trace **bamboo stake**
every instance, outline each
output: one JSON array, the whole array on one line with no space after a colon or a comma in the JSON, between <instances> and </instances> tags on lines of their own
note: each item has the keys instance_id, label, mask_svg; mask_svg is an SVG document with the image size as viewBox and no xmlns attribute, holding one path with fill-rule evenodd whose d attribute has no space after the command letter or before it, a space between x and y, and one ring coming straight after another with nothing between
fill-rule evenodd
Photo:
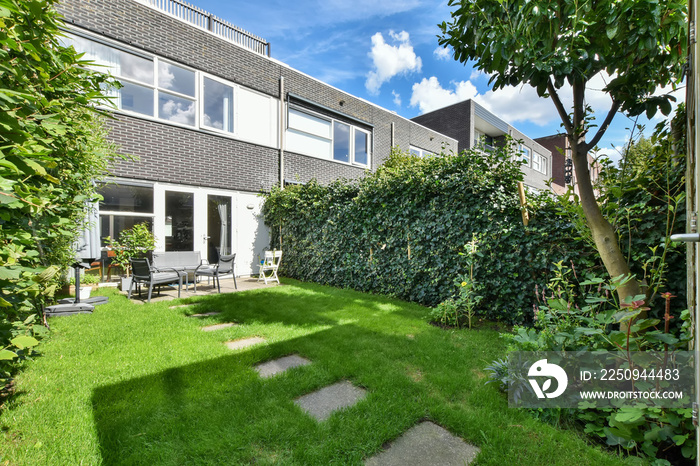
<instances>
[{"instance_id":1,"label":"bamboo stake","mask_svg":"<svg viewBox=\"0 0 700 466\"><path fill-rule=\"evenodd\" d=\"M523 182L518 182L518 189L521 207L522 218L524 226L528 226L529 220L529 215L527 209L526 199L524 186Z\"/></svg>"}]
</instances>

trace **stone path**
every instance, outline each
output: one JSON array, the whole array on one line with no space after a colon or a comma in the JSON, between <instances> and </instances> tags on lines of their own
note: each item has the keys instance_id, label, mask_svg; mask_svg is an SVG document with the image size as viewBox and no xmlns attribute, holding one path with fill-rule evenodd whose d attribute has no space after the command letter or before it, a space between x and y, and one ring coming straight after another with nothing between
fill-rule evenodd
<instances>
[{"instance_id":1,"label":"stone path","mask_svg":"<svg viewBox=\"0 0 700 466\"><path fill-rule=\"evenodd\" d=\"M218 315L222 313L218 311L214 311L212 312L202 313L190 315L189 317L193 317L197 318L204 317L208 317Z\"/></svg>"},{"instance_id":2,"label":"stone path","mask_svg":"<svg viewBox=\"0 0 700 466\"><path fill-rule=\"evenodd\" d=\"M320 421L324 421L335 411L344 408L352 406L362 399L366 396L366 391L353 385L349 381L344 381L323 388L317 391L301 397L294 402L313 417Z\"/></svg>"},{"instance_id":3,"label":"stone path","mask_svg":"<svg viewBox=\"0 0 700 466\"><path fill-rule=\"evenodd\" d=\"M473 446L438 425L428 421L424 421L414 426L392 442L389 447L366 460L364 466L422 466L426 465L437 466L468 465L475 460L480 451L478 447ZM367 391L354 385L349 381L341 381L295 399L294 403L319 422L325 421L336 411L354 406L367 396ZM261 378L269 378L293 368L312 364L312 362L296 354L258 364L255 368ZM263 337L250 337L225 343L230 350L238 350L265 342ZM202 331L212 331L238 325L230 322L203 327ZM202 317L219 314L217 312L197 314L189 317Z\"/></svg>"},{"instance_id":4,"label":"stone path","mask_svg":"<svg viewBox=\"0 0 700 466\"><path fill-rule=\"evenodd\" d=\"M291 355L260 364L255 367L261 378L268 378L292 368L311 364L312 362L298 355Z\"/></svg>"},{"instance_id":5,"label":"stone path","mask_svg":"<svg viewBox=\"0 0 700 466\"><path fill-rule=\"evenodd\" d=\"M392 443L388 449L364 461L366 466L421 466L425 465L456 466L468 465L475 459L480 450L476 447L465 442L460 438L453 435L445 429L429 421L425 421L413 427Z\"/></svg>"},{"instance_id":6,"label":"stone path","mask_svg":"<svg viewBox=\"0 0 700 466\"><path fill-rule=\"evenodd\" d=\"M267 341L263 338L259 337L251 337L249 338L241 339L239 340L229 341L225 343L228 348L232 350L235 350L244 348L258 344Z\"/></svg>"},{"instance_id":7,"label":"stone path","mask_svg":"<svg viewBox=\"0 0 700 466\"><path fill-rule=\"evenodd\" d=\"M202 331L209 332L231 327L239 325L239 324L232 322L227 322L229 323L224 323L211 325L203 327L202 326Z\"/></svg>"}]
</instances>

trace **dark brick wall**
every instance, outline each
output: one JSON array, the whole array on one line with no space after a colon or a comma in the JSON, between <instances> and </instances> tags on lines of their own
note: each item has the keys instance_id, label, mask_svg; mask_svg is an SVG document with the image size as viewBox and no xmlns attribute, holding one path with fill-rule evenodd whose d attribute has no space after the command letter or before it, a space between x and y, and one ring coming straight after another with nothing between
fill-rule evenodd
<instances>
[{"instance_id":1,"label":"dark brick wall","mask_svg":"<svg viewBox=\"0 0 700 466\"><path fill-rule=\"evenodd\" d=\"M120 146L119 153L135 156L135 160L120 160L111 170L111 174L122 177L209 187L257 192L270 189L277 181L279 152L275 149L242 142L229 138L124 115L117 115L116 119L108 121L111 139L119 142Z\"/></svg>"},{"instance_id":2,"label":"dark brick wall","mask_svg":"<svg viewBox=\"0 0 700 466\"><path fill-rule=\"evenodd\" d=\"M225 79L279 99L279 79L285 77L285 92L295 94L335 111L366 122L373 126L373 149L371 169L375 169L388 157L391 147L391 121L397 127L395 143L405 150L412 144L431 151L439 152L443 142L455 147L456 141L414 124L393 113L327 85L266 57L247 50L132 0L62 0L57 6L68 24ZM250 191L267 189L279 179L278 150L246 143L219 136L140 118L121 115L111 123L111 137L121 148L121 152L139 156L139 161L120 161L113 171L115 175L136 178ZM364 173L363 169L339 163L288 153L285 158L285 179L308 180L315 177L325 183L339 177L356 178Z\"/></svg>"},{"instance_id":3,"label":"dark brick wall","mask_svg":"<svg viewBox=\"0 0 700 466\"><path fill-rule=\"evenodd\" d=\"M440 131L445 135L458 140L458 153L469 149L471 146L472 133L471 135L473 109L472 100L467 100L441 109L418 116L413 118L412 121L429 128L434 128Z\"/></svg>"},{"instance_id":4,"label":"dark brick wall","mask_svg":"<svg viewBox=\"0 0 700 466\"><path fill-rule=\"evenodd\" d=\"M565 161L566 135L554 135L535 139L535 141L551 152L552 158L552 178L554 183L560 186L565 186Z\"/></svg>"}]
</instances>

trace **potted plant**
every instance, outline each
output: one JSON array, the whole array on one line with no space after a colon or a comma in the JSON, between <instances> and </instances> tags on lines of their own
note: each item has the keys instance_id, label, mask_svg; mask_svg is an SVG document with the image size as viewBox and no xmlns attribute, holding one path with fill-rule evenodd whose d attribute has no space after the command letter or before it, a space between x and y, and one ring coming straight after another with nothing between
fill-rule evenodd
<instances>
[{"instance_id":1,"label":"potted plant","mask_svg":"<svg viewBox=\"0 0 700 466\"><path fill-rule=\"evenodd\" d=\"M122 276L121 287L122 291L129 289L131 278L131 269L130 262L133 258L144 257L155 249L156 239L149 227L148 223L144 222L133 226L132 228L121 232L117 241L108 236L106 239L108 246L114 253L114 257L112 263L118 266L123 270L125 275Z\"/></svg>"},{"instance_id":2,"label":"potted plant","mask_svg":"<svg viewBox=\"0 0 700 466\"><path fill-rule=\"evenodd\" d=\"M69 280L70 287L67 290L68 293L75 296L80 295L80 299L83 300L89 298L94 285L98 284L100 281L100 277L96 275L88 274L82 274L80 281L81 283L80 290L75 290L75 278L71 277Z\"/></svg>"}]
</instances>

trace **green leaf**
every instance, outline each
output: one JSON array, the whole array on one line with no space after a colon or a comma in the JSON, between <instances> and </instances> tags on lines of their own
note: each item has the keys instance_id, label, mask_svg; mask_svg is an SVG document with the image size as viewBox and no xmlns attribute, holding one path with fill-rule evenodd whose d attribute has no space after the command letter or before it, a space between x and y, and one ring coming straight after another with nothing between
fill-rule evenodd
<instances>
[{"instance_id":1,"label":"green leaf","mask_svg":"<svg viewBox=\"0 0 700 466\"><path fill-rule=\"evenodd\" d=\"M619 422L624 423L634 423L644 417L644 412L640 409L628 409L619 412L615 414L614 419Z\"/></svg>"},{"instance_id":2,"label":"green leaf","mask_svg":"<svg viewBox=\"0 0 700 466\"><path fill-rule=\"evenodd\" d=\"M21 349L30 348L28 347L33 347L39 344L39 341L32 337L24 335L21 335L11 340L11 343L15 346Z\"/></svg>"},{"instance_id":3,"label":"green leaf","mask_svg":"<svg viewBox=\"0 0 700 466\"><path fill-rule=\"evenodd\" d=\"M0 350L0 360L12 360L18 357L19 356L15 353L11 351L5 349L1 349L3 350Z\"/></svg>"}]
</instances>

